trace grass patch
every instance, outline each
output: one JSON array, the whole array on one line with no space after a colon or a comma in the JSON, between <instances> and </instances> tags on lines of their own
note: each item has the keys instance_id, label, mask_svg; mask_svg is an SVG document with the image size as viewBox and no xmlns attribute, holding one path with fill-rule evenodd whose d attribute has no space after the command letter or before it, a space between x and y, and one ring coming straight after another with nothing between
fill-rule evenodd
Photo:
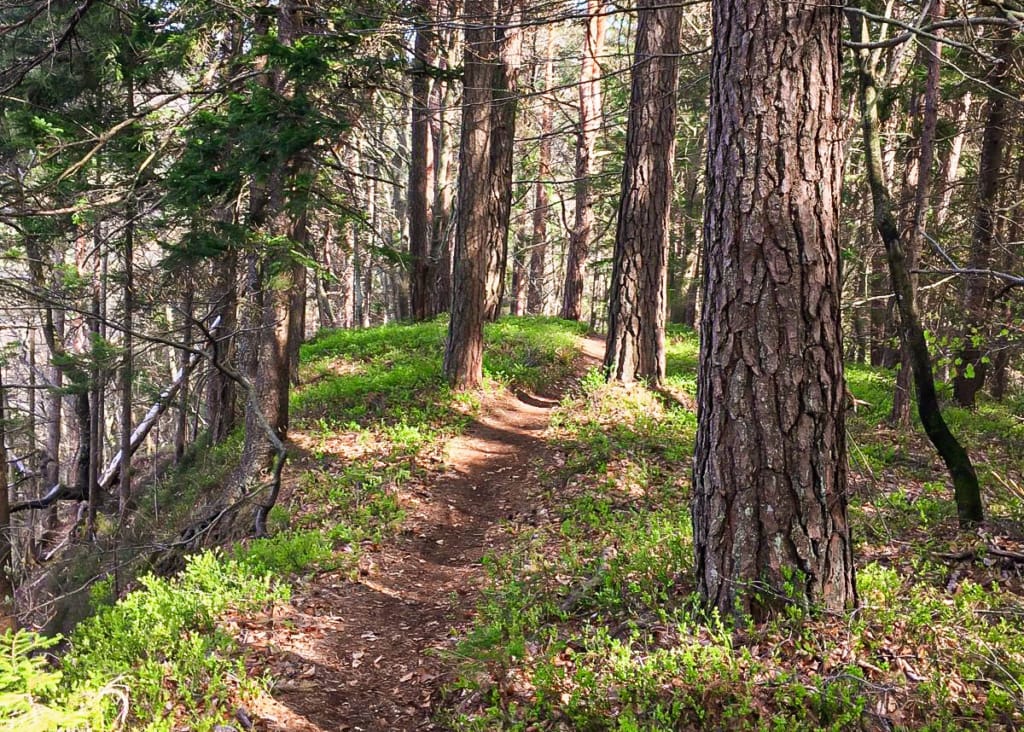
<instances>
[{"instance_id":1,"label":"grass patch","mask_svg":"<svg viewBox=\"0 0 1024 732\"><path fill-rule=\"evenodd\" d=\"M476 394L453 394L442 381L441 368L446 322L325 333L302 348L302 388L293 393L292 453L282 500L269 517L270 537L243 543L226 552L192 556L178 578L142 577L137 589L117 601L109 579L92 586L95 613L72 632L58 668L51 668L38 654L58 641L25 632L0 638L0 728L33 730L133 728L162 732L184 728L204 732L231 721L236 709L261 691L263 679L249 678L231 627L232 618L261 613L288 596L288 579L311 572L353 568L362 548L380 542L396 530L405 515L396 489L412 481L423 480L438 466L445 441L467 424L480 400ZM580 325L546 318L505 319L488 326L485 360L492 388L540 388L570 371ZM236 465L242 438L239 432L220 446L194 448L182 466L153 488L154 513L139 521L173 526L218 486Z\"/></svg>"},{"instance_id":2,"label":"grass patch","mask_svg":"<svg viewBox=\"0 0 1024 732\"><path fill-rule=\"evenodd\" d=\"M951 418L983 457L984 472L1006 476L1000 493L989 480L985 487L994 528L982 536L960 533L947 477L922 435L891 430L884 424L891 407L892 373L860 366L847 369L851 391L862 403L849 417L852 481L851 510L862 608L842 617L814 617L797 610L760 625L725 623L702 612L693 581L692 531L688 500L695 421L693 406L697 345L694 335L677 330L670 339L668 387L660 392L605 384L597 369L584 379L580 395L564 403L555 416L552 433L565 455L561 473L552 477L550 516L521 537L513 552L489 560L490 581L473 627L454 654L462 669L439 722L455 730L526 729L633 730L730 729L770 730L959 729L1016 729L1024 725L1024 601L1020 565L985 554L987 542L1024 546L1020 524L1013 523L1024 502L1019 482L1021 458L1001 449L1001 441L1018 427L1012 404L990 405ZM965 541L978 560L959 561Z\"/></svg>"}]
</instances>

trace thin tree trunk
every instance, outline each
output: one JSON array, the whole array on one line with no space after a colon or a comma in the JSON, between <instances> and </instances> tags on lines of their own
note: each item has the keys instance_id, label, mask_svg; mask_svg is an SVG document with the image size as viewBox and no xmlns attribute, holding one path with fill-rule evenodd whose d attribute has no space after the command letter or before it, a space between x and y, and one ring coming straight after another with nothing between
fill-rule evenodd
<instances>
[{"instance_id":1,"label":"thin tree trunk","mask_svg":"<svg viewBox=\"0 0 1024 732\"><path fill-rule=\"evenodd\" d=\"M238 257L234 250L223 254L211 264L213 285L211 296L213 307L211 311L215 318L219 318L221 335L214 339L212 361L219 364L233 362L236 354L238 315ZM211 367L208 375L204 408L211 444L218 444L224 441L236 427L238 414L237 399L237 387L234 381L217 368Z\"/></svg>"},{"instance_id":2,"label":"thin tree trunk","mask_svg":"<svg viewBox=\"0 0 1024 732\"><path fill-rule=\"evenodd\" d=\"M947 218L959 171L959 163L968 129L968 122L972 101L972 93L968 90L964 94L960 101L957 117L954 123L956 131L950 146L950 153L944 162L942 175L943 185L939 202L936 208L935 216L936 226L941 229Z\"/></svg>"},{"instance_id":3,"label":"thin tree trunk","mask_svg":"<svg viewBox=\"0 0 1024 732\"><path fill-rule=\"evenodd\" d=\"M293 385L299 385L299 372L300 348L305 339L308 276L305 262L299 257L292 262L291 285L289 296L288 323L288 352L290 380ZM294 213L290 226L289 238L297 250L305 256L309 256L309 239L308 216L305 200L298 204L302 209ZM307 173L307 166L300 165L298 175L302 176Z\"/></svg>"},{"instance_id":4,"label":"thin tree trunk","mask_svg":"<svg viewBox=\"0 0 1024 732\"><path fill-rule=\"evenodd\" d=\"M968 269L988 269L992 262L1000 172L1006 146L1006 131L1009 113L1007 88L1014 44L1009 30L1003 30L996 45L997 62L992 68L987 80L989 90L987 112L978 170L978 189ZM984 385L988 369L988 361L985 357L988 337L986 306L990 293L987 277L970 274L966 275L962 302L966 320L955 362L957 366L953 382L954 397L962 407L975 407L977 395Z\"/></svg>"},{"instance_id":5,"label":"thin tree trunk","mask_svg":"<svg viewBox=\"0 0 1024 732\"><path fill-rule=\"evenodd\" d=\"M180 389L176 419L174 442L174 461L177 466L183 459L188 442L188 427L189 405L191 396L188 379L187 371L193 340L192 320L194 312L194 284L191 269L187 268L184 274L185 291L182 301L182 341L185 348L178 352L177 364L178 368L184 375L184 379Z\"/></svg>"},{"instance_id":6,"label":"thin tree trunk","mask_svg":"<svg viewBox=\"0 0 1024 732\"><path fill-rule=\"evenodd\" d=\"M669 290L671 322L683 324L692 328L696 326L700 274L701 250L699 235L699 218L701 206L699 181L702 170L701 162L704 152L704 137L690 141L683 181L685 202L680 211L682 221L679 254L676 263L670 263L670 276L672 280Z\"/></svg>"},{"instance_id":7,"label":"thin tree trunk","mask_svg":"<svg viewBox=\"0 0 1024 732\"><path fill-rule=\"evenodd\" d=\"M5 403L7 390L3 383L3 374L0 370L0 633L14 629L17 624L15 611L13 574L11 565L12 549L11 517L10 510L10 488L8 478L8 457L6 447L6 420Z\"/></svg>"},{"instance_id":8,"label":"thin tree trunk","mask_svg":"<svg viewBox=\"0 0 1024 732\"><path fill-rule=\"evenodd\" d=\"M539 97L540 111L540 134L537 181L535 185L534 206L532 214L532 241L530 255L530 268L527 298L527 312L531 314L543 314L545 305L546 285L547 222L549 203L547 181L550 177L553 123L553 103L550 97L553 85L554 48L553 43L554 33L552 27L545 29L546 36L544 74L544 93Z\"/></svg>"},{"instance_id":9,"label":"thin tree trunk","mask_svg":"<svg viewBox=\"0 0 1024 732\"><path fill-rule=\"evenodd\" d=\"M938 119L939 89L941 66L941 30L937 30L920 50L919 57L927 69L925 87L917 106L924 109L911 110L913 118L920 116L920 127L917 154L913 166L915 170L910 220L904 229L907 233L905 252L907 269L913 272L921 249L931 187L931 176L935 155L935 148ZM890 423L906 427L910 425L911 406L911 355L905 344L901 349L901 361L896 380L890 417ZM939 23L945 16L944 0L933 0L929 12L929 23ZM911 274L914 291L917 287L916 276Z\"/></svg>"},{"instance_id":10,"label":"thin tree trunk","mask_svg":"<svg viewBox=\"0 0 1024 732\"><path fill-rule=\"evenodd\" d=\"M124 320L125 324L121 381L120 445L123 458L120 473L118 500L119 525L124 525L131 497L131 458L130 443L133 426L132 403L134 356L133 322L134 304L134 224L130 223L126 227L124 243L124 275L123 292ZM134 217L134 210L130 215Z\"/></svg>"},{"instance_id":11,"label":"thin tree trunk","mask_svg":"<svg viewBox=\"0 0 1024 732\"><path fill-rule=\"evenodd\" d=\"M952 477L958 514L961 524L968 525L982 521L983 515L978 479L968 453L951 433L942 416L935 390L930 355L917 310L915 289L908 269L897 222L892 209L892 202L882 165L880 136L878 130L878 100L871 54L866 48L855 51L857 62L866 168L873 201L874 222L885 247L893 292L899 314L901 340L910 353L919 415L927 435L944 461ZM850 13L848 17L853 42L862 43L868 39L867 20L858 14Z\"/></svg>"},{"instance_id":12,"label":"thin tree trunk","mask_svg":"<svg viewBox=\"0 0 1024 732\"><path fill-rule=\"evenodd\" d=\"M579 87L580 120L577 138L575 177L575 220L570 239L561 312L561 317L572 320L579 320L582 314L582 303L585 277L584 272L589 254L591 231L593 223L591 175L593 171L596 141L601 125L601 97L599 60L603 52L606 18L603 12L603 0L587 0L587 27L584 44Z\"/></svg>"}]
</instances>

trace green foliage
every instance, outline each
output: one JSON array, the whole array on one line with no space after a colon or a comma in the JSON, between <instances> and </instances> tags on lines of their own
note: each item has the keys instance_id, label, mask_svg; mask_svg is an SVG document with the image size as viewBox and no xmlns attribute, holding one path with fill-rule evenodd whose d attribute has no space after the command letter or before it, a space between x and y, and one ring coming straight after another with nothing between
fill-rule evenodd
<instances>
[{"instance_id":1,"label":"green foliage","mask_svg":"<svg viewBox=\"0 0 1024 732\"><path fill-rule=\"evenodd\" d=\"M21 631L3 637L4 652L0 657L0 720L19 730L116 729L126 714L133 729L170 730L184 720L190 729L207 730L234 715L228 704L230 693L252 693L255 689L239 660L233 658L234 643L216 624L227 611L253 612L287 596L285 589L272 583L268 574L256 574L244 564L209 553L190 558L183 573L176 579L142 578L139 588L114 604L108 604L109 596L102 590L93 593L97 606L95 615L79 624L69 639L69 648L55 669L41 652L60 641Z\"/></svg>"},{"instance_id":2,"label":"green foliage","mask_svg":"<svg viewBox=\"0 0 1024 732\"><path fill-rule=\"evenodd\" d=\"M0 728L30 732L45 732L49 730L83 728L102 723L101 700L106 690L81 691L68 695L62 691L63 673L51 666L46 652L60 642L60 637L48 638L35 633L22 630L14 632L7 630L0 640Z\"/></svg>"},{"instance_id":3,"label":"green foliage","mask_svg":"<svg viewBox=\"0 0 1024 732\"><path fill-rule=\"evenodd\" d=\"M76 628L70 639L71 649L63 659L66 688L97 688L118 677L131 689L129 714L147 729L169 729L173 720L167 716L173 710L184 710L194 729L209 729L217 719L229 719L234 710L225 706L232 677L245 679L244 669L231 655L233 644L229 636L217 627L216 622L227 610L253 612L283 598L286 590L272 583L268 574L257 574L241 563L207 552L190 558L182 575L171 580L148 576L141 579L141 587L112 606L102 608ZM108 715L118 711L108 703Z\"/></svg>"},{"instance_id":4,"label":"green foliage","mask_svg":"<svg viewBox=\"0 0 1024 732\"><path fill-rule=\"evenodd\" d=\"M565 402L553 417L554 434L566 458L562 474L553 478L553 518L524 533L508 554L489 559L490 579L472 629L454 655L462 665L455 688L477 691L478 704L440 718L455 730L564 728L589 730L747 729L752 730L862 730L880 722L901 729L1012 729L1024 721L1024 639L1021 588L1002 590L996 562L979 549L990 580L980 583L936 559L959 535L947 479L921 436L885 428L892 388L892 373L858 366L847 369L852 393L862 402L848 420L856 444L851 514L860 565L857 581L862 606L848 615L822 617L796 608L765 623L726 623L703 612L693 587L692 531L689 510L689 461L695 428L692 393L697 339L681 330L670 341L668 389L661 393L606 384L599 368L583 376L579 397ZM954 415L990 449L1014 431L1012 405L984 405L977 411ZM1002 506L1024 505L1024 492L1012 478L1003 476ZM1020 466L1020 456L1005 455L1003 465Z\"/></svg>"}]
</instances>

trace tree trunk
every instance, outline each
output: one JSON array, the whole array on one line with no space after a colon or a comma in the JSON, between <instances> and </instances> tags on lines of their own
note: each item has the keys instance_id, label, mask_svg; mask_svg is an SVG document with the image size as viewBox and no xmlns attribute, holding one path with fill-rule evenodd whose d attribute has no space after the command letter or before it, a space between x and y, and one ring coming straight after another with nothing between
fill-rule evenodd
<instances>
[{"instance_id":1,"label":"tree trunk","mask_svg":"<svg viewBox=\"0 0 1024 732\"><path fill-rule=\"evenodd\" d=\"M131 463L130 440L132 429L132 411L133 371L134 365L132 329L134 306L134 225L130 222L126 228L124 247L124 274L123 293L125 330L123 346L124 350L121 377L120 443L123 456L119 482L118 503L119 526L123 526L126 519L131 497Z\"/></svg>"},{"instance_id":2,"label":"tree trunk","mask_svg":"<svg viewBox=\"0 0 1024 732\"><path fill-rule=\"evenodd\" d=\"M213 302L212 315L220 320L220 336L214 339L212 359L214 363L230 363L234 361L237 341L236 332L238 324L238 296L237 273L238 256L233 250L223 254L211 264L213 285L211 296ZM204 408L211 444L218 444L224 441L236 427L238 414L237 399L237 386L234 381L216 367L209 370Z\"/></svg>"},{"instance_id":3,"label":"tree trunk","mask_svg":"<svg viewBox=\"0 0 1024 732\"><path fill-rule=\"evenodd\" d=\"M701 338L693 514L698 585L708 604L723 614L761 618L789 604L841 611L856 603L848 519L844 384L840 324L840 284L839 205L843 152L840 64L841 9L820 0L799 6L743 0L712 0L714 14L705 235L707 246Z\"/></svg>"},{"instance_id":4,"label":"tree trunk","mask_svg":"<svg viewBox=\"0 0 1024 732\"><path fill-rule=\"evenodd\" d=\"M528 277L527 262L527 253L529 236L524 225L516 231L516 241L513 253L513 264L512 281L510 297L510 314L514 316L522 316L526 311Z\"/></svg>"},{"instance_id":5,"label":"tree trunk","mask_svg":"<svg viewBox=\"0 0 1024 732\"><path fill-rule=\"evenodd\" d=\"M432 316L430 302L432 281L431 236L433 228L433 210L435 173L433 145L431 138L432 111L430 107L432 82L428 71L435 63L436 35L433 30L430 0L420 0L415 4L421 24L417 26L411 72L412 79L411 144L409 163L408 203L409 249L411 262L410 299L413 321L422 321Z\"/></svg>"},{"instance_id":6,"label":"tree trunk","mask_svg":"<svg viewBox=\"0 0 1024 732\"><path fill-rule=\"evenodd\" d=\"M928 208L938 120L939 88L941 65L941 30L936 30L933 35L918 51L919 61L927 67L925 87L910 115L912 119L920 119L917 149L911 148L908 157L908 171L913 166L916 174L907 176L913 179L912 200L909 205L910 219L904 229L907 233L905 251L908 269L912 272L915 268L922 242L926 215ZM911 382L911 355L905 345L901 349L901 360L894 390L890 421L893 425L910 426ZM929 12L928 22L932 24L940 22L944 16L944 0L933 0ZM914 290L917 284L916 277L912 274Z\"/></svg>"},{"instance_id":7,"label":"tree trunk","mask_svg":"<svg viewBox=\"0 0 1024 732\"><path fill-rule=\"evenodd\" d=\"M453 386L460 389L476 388L482 381L483 325L486 320L495 316L500 301L507 247L508 228L511 200L511 176L515 113L514 78L513 65L517 42L505 36L503 26L516 9L503 7L495 0L470 0L466 5L465 51L462 132L459 177L459 197L452 307L444 364L445 375Z\"/></svg>"},{"instance_id":8,"label":"tree trunk","mask_svg":"<svg viewBox=\"0 0 1024 732\"><path fill-rule=\"evenodd\" d=\"M535 185L534 206L532 214L532 241L530 255L530 268L527 298L527 313L536 315L544 312L546 289L547 218L549 205L547 182L550 176L553 121L553 105L549 97L553 84L553 28L547 27L546 34L544 81L544 93L540 98L540 140L539 144L537 181Z\"/></svg>"},{"instance_id":9,"label":"tree trunk","mask_svg":"<svg viewBox=\"0 0 1024 732\"><path fill-rule=\"evenodd\" d=\"M959 171L959 162L967 134L972 98L971 92L967 90L960 101L957 117L954 123L955 135L950 146L949 154L943 163L943 171L942 176L943 186L935 214L936 227L941 228L947 219Z\"/></svg>"},{"instance_id":10,"label":"tree trunk","mask_svg":"<svg viewBox=\"0 0 1024 732\"><path fill-rule=\"evenodd\" d=\"M300 348L305 339L308 276L305 261L301 258L296 258L291 265L291 288L289 293L288 324L288 356L291 385L299 385ZM310 256L308 218L305 200L297 204L301 208L294 213L290 224L289 238L294 248L305 256ZM300 177L308 173L308 167L300 164L298 173Z\"/></svg>"},{"instance_id":11,"label":"tree trunk","mask_svg":"<svg viewBox=\"0 0 1024 732\"><path fill-rule=\"evenodd\" d=\"M894 297L899 314L901 340L910 355L919 415L927 435L944 461L952 477L958 514L961 524L966 526L982 521L983 513L978 480L968 453L951 433L942 416L936 394L930 356L917 310L915 289L906 261L882 162L880 135L878 129L878 100L872 56L868 48L855 51L857 62L866 169L872 196L875 226L884 244ZM867 20L858 14L850 13L848 17L853 42L862 43L868 39Z\"/></svg>"},{"instance_id":12,"label":"tree trunk","mask_svg":"<svg viewBox=\"0 0 1024 732\"><path fill-rule=\"evenodd\" d=\"M436 126L431 130L434 142L435 172L434 200L432 207L431 260L434 269L433 284L434 289L430 304L432 316L448 311L451 305L454 261L453 230L453 191L455 187L455 167L452 163L453 154L449 118L449 106L453 106L454 95L450 84L435 84L433 98L436 105Z\"/></svg>"},{"instance_id":13,"label":"tree trunk","mask_svg":"<svg viewBox=\"0 0 1024 732\"><path fill-rule=\"evenodd\" d=\"M665 374L665 330L670 210L676 130L676 94L683 8L679 5L662 7L664 0L642 0L638 5L639 15L632 80L623 177L613 260L605 366L609 378L629 383L640 378L659 385Z\"/></svg>"},{"instance_id":14,"label":"tree trunk","mask_svg":"<svg viewBox=\"0 0 1024 732\"><path fill-rule=\"evenodd\" d=\"M1003 30L995 54L999 61L992 68L987 80L989 91L987 112L979 163L977 199L968 268L973 269L988 269L991 265L994 243L994 231L997 216L996 207L999 191L1000 175L1006 144L1006 130L1009 114L1007 85L1013 50L1010 31ZM954 397L961 406L974 408L978 392L983 388L988 368L986 354L988 337L986 305L991 292L985 275L969 274L964 277L963 308L966 318L961 345L956 354L956 369L953 382Z\"/></svg>"},{"instance_id":15,"label":"tree trunk","mask_svg":"<svg viewBox=\"0 0 1024 732\"><path fill-rule=\"evenodd\" d=\"M191 395L187 373L191 355L189 351L193 343L193 333L192 322L194 306L194 283L190 268L184 272L184 283L185 291L182 302L183 319L182 326L182 341L185 348L178 352L177 367L184 376L178 400L178 410L175 424L174 447L174 461L176 465L180 464L184 456L188 440L188 418Z\"/></svg>"},{"instance_id":16,"label":"tree trunk","mask_svg":"<svg viewBox=\"0 0 1024 732\"><path fill-rule=\"evenodd\" d=\"M11 565L12 547L10 505L10 490L8 478L8 459L6 447L6 414L5 410L6 388L2 383L3 375L0 370L0 634L15 628L17 624L14 601L13 569Z\"/></svg>"},{"instance_id":17,"label":"tree trunk","mask_svg":"<svg viewBox=\"0 0 1024 732\"><path fill-rule=\"evenodd\" d=\"M602 11L604 0L587 0L587 27L584 42L579 88L580 117L577 139L575 177L575 221L570 237L565 274L561 317L578 321L582 316L585 269L589 252L591 231L593 220L591 183L597 136L601 125L601 96L599 59L603 52L606 18Z\"/></svg>"},{"instance_id":18,"label":"tree trunk","mask_svg":"<svg viewBox=\"0 0 1024 732\"><path fill-rule=\"evenodd\" d=\"M700 280L701 244L699 233L699 216L702 203L699 188L699 180L702 170L701 161L704 151L704 138L689 141L686 166L683 181L685 202L681 208L682 223L678 252L675 263L670 260L670 286L669 293L671 322L683 324L691 328L696 326L698 297Z\"/></svg>"}]
</instances>

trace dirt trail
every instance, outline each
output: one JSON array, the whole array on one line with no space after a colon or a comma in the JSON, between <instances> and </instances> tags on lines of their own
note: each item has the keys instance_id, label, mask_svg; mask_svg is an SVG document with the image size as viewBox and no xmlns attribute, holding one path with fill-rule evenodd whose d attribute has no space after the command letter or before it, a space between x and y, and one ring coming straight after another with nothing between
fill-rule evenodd
<instances>
[{"instance_id":1,"label":"dirt trail","mask_svg":"<svg viewBox=\"0 0 1024 732\"><path fill-rule=\"evenodd\" d=\"M466 432L448 445L446 470L427 485L405 490L399 497L408 514L401 533L363 557L358 583L336 573L321 575L294 589L292 602L285 613L255 624L250 631L252 647L279 673L273 693L250 711L257 729L287 732L335 732L345 730L434 730L432 704L448 672L442 651L453 648L453 636L470 621L484 575L481 557L509 541L508 520L528 516L536 507L540 472L552 464L555 450L542 439L552 411L571 381L540 395L520 393L489 399ZM601 361L605 344L595 337L583 339L579 372Z\"/></svg>"}]
</instances>

